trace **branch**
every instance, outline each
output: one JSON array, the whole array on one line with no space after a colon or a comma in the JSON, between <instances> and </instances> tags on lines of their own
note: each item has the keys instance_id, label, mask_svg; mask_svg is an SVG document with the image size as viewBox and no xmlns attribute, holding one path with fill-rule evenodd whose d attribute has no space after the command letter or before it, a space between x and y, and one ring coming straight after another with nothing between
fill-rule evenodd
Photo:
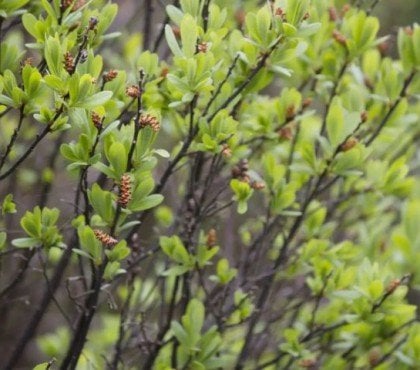
<instances>
[{"instance_id":1,"label":"branch","mask_svg":"<svg viewBox=\"0 0 420 370\"><path fill-rule=\"evenodd\" d=\"M18 124L13 133L9 143L3 155L0 160L0 172L3 167L7 158L11 151L19 133L23 122L24 116L23 111L24 113L24 106L23 104L20 108L19 113L19 119Z\"/></svg>"},{"instance_id":2,"label":"branch","mask_svg":"<svg viewBox=\"0 0 420 370\"><path fill-rule=\"evenodd\" d=\"M403 86L400 92L399 96L396 100L392 105L389 110L380 123L376 129L372 134L370 138L366 141L366 146L369 146L377 137L381 132L384 127L388 121L392 114L398 106L402 99L406 96L407 90L413 80L416 73L415 71L412 71L409 76L405 79Z\"/></svg>"},{"instance_id":3,"label":"branch","mask_svg":"<svg viewBox=\"0 0 420 370\"><path fill-rule=\"evenodd\" d=\"M18 167L32 152L35 148L42 140L51 130L52 126L59 117L64 111L64 105L63 103L56 113L51 122L37 135L35 139L26 151L7 171L0 176L0 181L3 180L13 173Z\"/></svg>"}]
</instances>

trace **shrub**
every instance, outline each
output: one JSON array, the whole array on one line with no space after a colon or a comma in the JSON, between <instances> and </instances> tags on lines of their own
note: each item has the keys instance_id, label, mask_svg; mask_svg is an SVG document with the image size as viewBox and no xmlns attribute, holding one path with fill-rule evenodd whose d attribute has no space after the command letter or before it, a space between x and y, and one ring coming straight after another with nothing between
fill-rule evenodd
<instances>
[{"instance_id":1,"label":"shrub","mask_svg":"<svg viewBox=\"0 0 420 370\"><path fill-rule=\"evenodd\" d=\"M11 370L19 364L40 369L172 369L347 369L351 368L414 369L420 365L420 326L417 321L415 301L407 302L406 295L414 296L419 283L420 233L420 202L417 153L419 101L420 27L416 25L398 31L396 52L389 51L389 39L378 37L379 21L370 14L378 0L352 6L331 0L244 1L234 5L228 0L182 0L166 6L166 15L160 15L150 0L141 5L142 33L122 34L108 31L117 13L117 6L106 1L12 0L0 2L1 47L0 62L0 179L2 202L0 242L2 265L0 300L4 319L2 365ZM28 352L30 343L35 343L43 355Z\"/></svg>"}]
</instances>

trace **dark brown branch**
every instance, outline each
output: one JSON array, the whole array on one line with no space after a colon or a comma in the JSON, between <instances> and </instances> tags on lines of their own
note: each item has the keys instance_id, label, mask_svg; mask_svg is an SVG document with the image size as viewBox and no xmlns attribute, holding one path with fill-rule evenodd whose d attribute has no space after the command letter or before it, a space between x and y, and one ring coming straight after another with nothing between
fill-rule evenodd
<instances>
[{"instance_id":1,"label":"dark brown branch","mask_svg":"<svg viewBox=\"0 0 420 370\"><path fill-rule=\"evenodd\" d=\"M19 166L32 152L35 148L42 140L47 134L51 132L52 126L62 113L64 109L64 103L61 106L50 123L37 135L35 139L29 147L15 163L4 173L0 177L0 181L3 180L13 173Z\"/></svg>"},{"instance_id":2,"label":"dark brown branch","mask_svg":"<svg viewBox=\"0 0 420 370\"><path fill-rule=\"evenodd\" d=\"M18 124L13 133L9 143L3 155L0 160L0 172L3 167L8 156L13 147L21 128L23 122L24 116L23 111L24 113L24 105L22 105L19 111L19 119Z\"/></svg>"},{"instance_id":3,"label":"dark brown branch","mask_svg":"<svg viewBox=\"0 0 420 370\"><path fill-rule=\"evenodd\" d=\"M391 116L392 114L398 106L401 101L406 96L407 90L413 80L416 73L415 71L412 71L409 76L405 79L403 86L400 92L399 96L396 100L391 106L387 113L377 127L370 137L366 142L366 146L369 146L377 137L379 135Z\"/></svg>"}]
</instances>

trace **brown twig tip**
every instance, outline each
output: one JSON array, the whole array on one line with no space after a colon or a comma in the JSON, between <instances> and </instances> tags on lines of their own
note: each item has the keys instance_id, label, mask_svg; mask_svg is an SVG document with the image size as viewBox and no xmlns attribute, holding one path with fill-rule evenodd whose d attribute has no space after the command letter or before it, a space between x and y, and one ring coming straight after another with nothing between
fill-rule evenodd
<instances>
[{"instance_id":1,"label":"brown twig tip","mask_svg":"<svg viewBox=\"0 0 420 370\"><path fill-rule=\"evenodd\" d=\"M93 111L91 113L91 119L94 126L99 130L101 127L102 129L102 123L103 117L102 117L97 113Z\"/></svg>"},{"instance_id":2,"label":"brown twig tip","mask_svg":"<svg viewBox=\"0 0 420 370\"><path fill-rule=\"evenodd\" d=\"M287 125L279 129L278 132L279 138L286 140L291 140L293 137L293 133L291 125Z\"/></svg>"},{"instance_id":3,"label":"brown twig tip","mask_svg":"<svg viewBox=\"0 0 420 370\"><path fill-rule=\"evenodd\" d=\"M336 41L340 44L344 46L346 46L346 42L347 40L345 36L337 30L334 30L332 35L335 41Z\"/></svg>"},{"instance_id":4,"label":"brown twig tip","mask_svg":"<svg viewBox=\"0 0 420 370\"><path fill-rule=\"evenodd\" d=\"M368 114L367 111L362 111L364 112L361 112L360 118L362 123L366 122L368 118Z\"/></svg>"},{"instance_id":5,"label":"brown twig tip","mask_svg":"<svg viewBox=\"0 0 420 370\"><path fill-rule=\"evenodd\" d=\"M404 27L404 29L403 29L406 35L407 34L408 36L412 36L414 32L412 27L410 26L406 26L408 27Z\"/></svg>"},{"instance_id":6,"label":"brown twig tip","mask_svg":"<svg viewBox=\"0 0 420 370\"><path fill-rule=\"evenodd\" d=\"M387 294L391 294L400 286L402 282L401 279L393 279L388 285L386 288L386 292Z\"/></svg>"},{"instance_id":7,"label":"brown twig tip","mask_svg":"<svg viewBox=\"0 0 420 370\"><path fill-rule=\"evenodd\" d=\"M70 6L71 8L72 13L86 4L86 0L62 0L61 3L61 9L63 10L67 10Z\"/></svg>"},{"instance_id":8,"label":"brown twig tip","mask_svg":"<svg viewBox=\"0 0 420 370\"><path fill-rule=\"evenodd\" d=\"M378 363L381 357L380 349L377 347L373 347L368 354L368 358L369 364L371 367L378 365Z\"/></svg>"},{"instance_id":9,"label":"brown twig tip","mask_svg":"<svg viewBox=\"0 0 420 370\"><path fill-rule=\"evenodd\" d=\"M75 66L75 62L74 58L70 52L68 50L64 55L64 60L63 62L65 70L70 74L71 74L74 72Z\"/></svg>"},{"instance_id":10,"label":"brown twig tip","mask_svg":"<svg viewBox=\"0 0 420 370\"><path fill-rule=\"evenodd\" d=\"M329 17L330 21L334 22L338 20L339 18L337 11L335 7L329 7L328 10Z\"/></svg>"},{"instance_id":11,"label":"brown twig tip","mask_svg":"<svg viewBox=\"0 0 420 370\"><path fill-rule=\"evenodd\" d=\"M308 358L310 359L303 359L299 361L298 365L303 368L307 369L311 369L315 367L316 365L316 360L312 358Z\"/></svg>"},{"instance_id":12,"label":"brown twig tip","mask_svg":"<svg viewBox=\"0 0 420 370\"><path fill-rule=\"evenodd\" d=\"M94 232L96 238L104 245L108 247L112 247L116 245L118 242L118 240L114 238L110 235L98 229L95 229Z\"/></svg>"},{"instance_id":13,"label":"brown twig tip","mask_svg":"<svg viewBox=\"0 0 420 370\"><path fill-rule=\"evenodd\" d=\"M181 31L179 27L174 25L173 27L172 25L172 30L176 38L180 38L181 36Z\"/></svg>"},{"instance_id":14,"label":"brown twig tip","mask_svg":"<svg viewBox=\"0 0 420 370\"><path fill-rule=\"evenodd\" d=\"M352 7L348 4L344 4L341 10L341 16L344 17L344 16L351 8Z\"/></svg>"},{"instance_id":15,"label":"brown twig tip","mask_svg":"<svg viewBox=\"0 0 420 370\"><path fill-rule=\"evenodd\" d=\"M340 147L340 148L342 152L346 152L350 150L355 146L357 145L358 141L355 137L349 137Z\"/></svg>"},{"instance_id":16,"label":"brown twig tip","mask_svg":"<svg viewBox=\"0 0 420 370\"><path fill-rule=\"evenodd\" d=\"M111 70L104 74L103 77L104 82L109 82L115 79L118 75L118 71L114 69L111 69Z\"/></svg>"},{"instance_id":17,"label":"brown twig tip","mask_svg":"<svg viewBox=\"0 0 420 370\"><path fill-rule=\"evenodd\" d=\"M240 28L244 24L246 16L246 14L244 10L243 9L239 9L235 12L234 16L236 21Z\"/></svg>"},{"instance_id":18,"label":"brown twig tip","mask_svg":"<svg viewBox=\"0 0 420 370\"><path fill-rule=\"evenodd\" d=\"M21 66L22 68L28 65L29 66L34 66L34 59L33 57L29 57L27 58L22 61L21 62Z\"/></svg>"},{"instance_id":19,"label":"brown twig tip","mask_svg":"<svg viewBox=\"0 0 420 370\"><path fill-rule=\"evenodd\" d=\"M232 168L231 173L232 177L239 180L243 182L250 183L250 178L248 174L249 167L248 162L246 159L241 159L239 163Z\"/></svg>"},{"instance_id":20,"label":"brown twig tip","mask_svg":"<svg viewBox=\"0 0 420 370\"><path fill-rule=\"evenodd\" d=\"M228 158L232 156L232 151L230 147L229 148L228 144L223 144L222 147L221 153L224 157Z\"/></svg>"},{"instance_id":21,"label":"brown twig tip","mask_svg":"<svg viewBox=\"0 0 420 370\"><path fill-rule=\"evenodd\" d=\"M208 49L208 43L203 41L203 42L198 43L197 46L197 51L199 52L206 53Z\"/></svg>"},{"instance_id":22,"label":"brown twig tip","mask_svg":"<svg viewBox=\"0 0 420 370\"><path fill-rule=\"evenodd\" d=\"M131 85L127 87L125 92L127 96L131 97L132 98L137 98L139 97L141 92L139 86L135 85Z\"/></svg>"},{"instance_id":23,"label":"brown twig tip","mask_svg":"<svg viewBox=\"0 0 420 370\"><path fill-rule=\"evenodd\" d=\"M313 100L312 98L308 97L304 99L302 103L302 107L305 108L309 107L312 104Z\"/></svg>"},{"instance_id":24,"label":"brown twig tip","mask_svg":"<svg viewBox=\"0 0 420 370\"><path fill-rule=\"evenodd\" d=\"M129 174L123 174L121 178L119 186L119 197L118 202L121 206L122 208L126 208L132 196L131 191L131 178Z\"/></svg>"},{"instance_id":25,"label":"brown twig tip","mask_svg":"<svg viewBox=\"0 0 420 370\"><path fill-rule=\"evenodd\" d=\"M144 128L148 126L155 132L158 132L160 129L160 124L157 118L154 116L150 114L145 114L141 115L139 120L139 124L141 128Z\"/></svg>"},{"instance_id":26,"label":"brown twig tip","mask_svg":"<svg viewBox=\"0 0 420 370\"><path fill-rule=\"evenodd\" d=\"M169 72L169 68L167 67L163 67L160 74L160 77L165 78L167 77L165 76L167 76Z\"/></svg>"},{"instance_id":27,"label":"brown twig tip","mask_svg":"<svg viewBox=\"0 0 420 370\"><path fill-rule=\"evenodd\" d=\"M217 234L215 229L213 228L211 228L208 232L207 234L206 245L209 248L214 247L217 243Z\"/></svg>"},{"instance_id":28,"label":"brown twig tip","mask_svg":"<svg viewBox=\"0 0 420 370\"><path fill-rule=\"evenodd\" d=\"M280 7L278 7L275 11L274 15L282 19L282 21L286 21L286 14L282 8Z\"/></svg>"},{"instance_id":29,"label":"brown twig tip","mask_svg":"<svg viewBox=\"0 0 420 370\"><path fill-rule=\"evenodd\" d=\"M98 18L96 17L90 17L89 20L88 29L91 30L95 30L99 22Z\"/></svg>"},{"instance_id":30,"label":"brown twig tip","mask_svg":"<svg viewBox=\"0 0 420 370\"><path fill-rule=\"evenodd\" d=\"M265 188L265 184L263 182L259 181L253 181L251 184L251 188L255 190L263 190Z\"/></svg>"},{"instance_id":31,"label":"brown twig tip","mask_svg":"<svg viewBox=\"0 0 420 370\"><path fill-rule=\"evenodd\" d=\"M286 112L286 119L289 120L295 117L296 114L295 107L294 105L289 105L288 107L287 105Z\"/></svg>"}]
</instances>

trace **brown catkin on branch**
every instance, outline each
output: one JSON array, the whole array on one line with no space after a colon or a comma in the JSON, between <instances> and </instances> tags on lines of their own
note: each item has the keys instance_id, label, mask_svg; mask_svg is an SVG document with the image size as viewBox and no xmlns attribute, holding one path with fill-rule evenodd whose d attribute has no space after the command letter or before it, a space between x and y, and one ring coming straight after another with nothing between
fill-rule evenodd
<instances>
[{"instance_id":1,"label":"brown catkin on branch","mask_svg":"<svg viewBox=\"0 0 420 370\"><path fill-rule=\"evenodd\" d=\"M131 191L131 178L129 174L123 174L121 178L119 186L119 196L118 203L120 204L122 208L126 208L132 196Z\"/></svg>"}]
</instances>

